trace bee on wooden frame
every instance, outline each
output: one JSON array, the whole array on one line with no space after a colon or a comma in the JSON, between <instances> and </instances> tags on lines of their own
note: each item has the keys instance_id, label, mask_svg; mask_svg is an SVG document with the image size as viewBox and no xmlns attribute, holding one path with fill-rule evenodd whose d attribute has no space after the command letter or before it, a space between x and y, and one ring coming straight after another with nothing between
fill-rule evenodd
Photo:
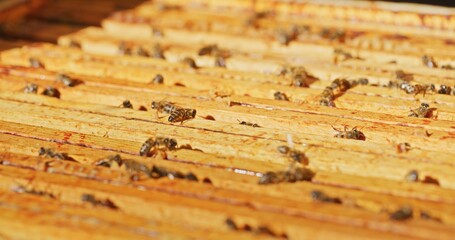
<instances>
[{"instance_id":1,"label":"bee on wooden frame","mask_svg":"<svg viewBox=\"0 0 455 240\"><path fill-rule=\"evenodd\" d=\"M183 108L179 108L170 113L170 115L168 119L168 121L173 123L178 122L182 123L187 120L194 119L196 115L197 111L194 109Z\"/></svg>"},{"instance_id":2,"label":"bee on wooden frame","mask_svg":"<svg viewBox=\"0 0 455 240\"><path fill-rule=\"evenodd\" d=\"M429 117L429 116L431 113L432 112L430 108L429 109L429 104L425 103L421 103L421 106L415 109L410 109L411 113L411 114L407 115L410 117L425 118Z\"/></svg>"},{"instance_id":3,"label":"bee on wooden frame","mask_svg":"<svg viewBox=\"0 0 455 240\"><path fill-rule=\"evenodd\" d=\"M332 127L336 132L337 130L337 134L334 135L334 137L339 138L349 139L360 140L364 141L366 138L364 134L359 130L357 130L357 127L354 127L350 130L348 130L347 126L344 126L344 130L340 130L332 126Z\"/></svg>"}]
</instances>

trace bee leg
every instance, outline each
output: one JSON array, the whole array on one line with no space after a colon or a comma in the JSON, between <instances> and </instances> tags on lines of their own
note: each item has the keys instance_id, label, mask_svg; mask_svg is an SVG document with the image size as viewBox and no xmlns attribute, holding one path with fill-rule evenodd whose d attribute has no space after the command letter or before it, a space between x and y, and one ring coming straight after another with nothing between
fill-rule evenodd
<instances>
[{"instance_id":1,"label":"bee leg","mask_svg":"<svg viewBox=\"0 0 455 240\"><path fill-rule=\"evenodd\" d=\"M340 132L342 132L340 130L331 125L331 126L335 131Z\"/></svg>"}]
</instances>

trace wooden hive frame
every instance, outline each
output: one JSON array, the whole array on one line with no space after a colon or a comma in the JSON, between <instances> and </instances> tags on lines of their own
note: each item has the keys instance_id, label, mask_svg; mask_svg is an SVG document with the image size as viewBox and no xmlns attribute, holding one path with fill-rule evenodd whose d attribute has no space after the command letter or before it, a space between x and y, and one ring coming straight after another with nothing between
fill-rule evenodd
<instances>
[{"instance_id":1,"label":"wooden hive frame","mask_svg":"<svg viewBox=\"0 0 455 240\"><path fill-rule=\"evenodd\" d=\"M411 238L452 239L455 223L454 130L455 100L453 95L432 93L415 95L383 86L394 80L397 71L401 70L413 77L409 84L434 84L437 90L443 85L454 87L451 71L440 66L455 66L453 44L447 40L452 34L449 16L453 10L444 8L425 8L415 5L378 3L371 19L361 11L374 8L364 2L308 1L304 4L277 0L246 1L162 0L142 4L134 9L116 13L104 20L101 27L91 27L60 37L57 44L34 44L1 52L0 79L0 206L0 237L42 239L35 234L41 231L50 239L112 238L117 239L158 239L278 238L406 239ZM160 167L197 176L196 182L177 178L173 175L156 179L139 174L138 181L131 180L132 171L122 167L107 168L95 165L99 160L116 154L150 169ZM197 109L196 118L181 123L169 123L166 117L157 118L150 102L166 100L180 107ZM286 171L296 167L305 168L315 173L311 181L262 185L257 182L267 171ZM320 106L321 92L337 78L355 79L368 78L368 84L355 86L338 94L334 101L337 107ZM150 157L139 157L139 150L146 139L160 137L174 137L178 143L177 149ZM276 32L296 24L308 26L308 31L285 45L276 40ZM309 77L309 87L292 86L292 78L281 72L292 66L303 66ZM215 56L200 56L199 50L209 44L215 44L228 53L225 67L215 67ZM151 52L156 44L162 45L165 59L119 54L119 46ZM364 141L334 137L343 126L356 127L366 136ZM280 153L277 148L283 145L304 153L308 163L294 165L292 159ZM422 103L428 103L434 109L432 118L408 118L410 111ZM68 154L73 162L37 156L41 147ZM319 34L324 28L344 30L344 39L326 39ZM392 219L393 213L404 207L412 208L412 216L402 221ZM253 14L274 9L273 14L255 20L254 26L246 25ZM80 82L74 87L65 86L57 78L60 73ZM53 98L40 94L48 85L58 89L61 97ZM335 203L317 201L314 191L321 191L333 198ZM432 57L439 67L425 67L421 60L424 55ZM38 94L24 94L24 86L32 83L38 85ZM193 57L198 67L194 69L180 62L185 57ZM349 59L337 59L336 48L354 56ZM406 177L412 169L419 173L418 181L407 181ZM82 200L83 194L92 194L98 202L91 204ZM284 92L290 101L274 100L275 92ZM410 150L396 151L399 143L410 143ZM164 76L163 84L150 83L157 74ZM119 107L127 98L133 104L133 109ZM350 14L360 21L353 25L345 17ZM44 67L30 67L30 59L37 61ZM391 36L390 25L401 35ZM253 123L256 127L239 124L243 121ZM326 14L328 10L337 12L332 18ZM418 22L413 22L416 16L422 16ZM311 10L311 19L305 15Z\"/></svg>"}]
</instances>

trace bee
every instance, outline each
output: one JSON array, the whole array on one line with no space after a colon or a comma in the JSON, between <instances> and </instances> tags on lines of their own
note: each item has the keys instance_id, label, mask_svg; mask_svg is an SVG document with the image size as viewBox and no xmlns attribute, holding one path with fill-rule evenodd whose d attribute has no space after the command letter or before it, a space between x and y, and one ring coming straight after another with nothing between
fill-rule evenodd
<instances>
[{"instance_id":1,"label":"bee","mask_svg":"<svg viewBox=\"0 0 455 240\"><path fill-rule=\"evenodd\" d=\"M411 81L413 80L413 76L412 74L408 74L401 70L398 70L394 72L395 77L397 80L401 80L407 82Z\"/></svg>"},{"instance_id":2,"label":"bee","mask_svg":"<svg viewBox=\"0 0 455 240\"><path fill-rule=\"evenodd\" d=\"M177 145L177 141L175 139L171 138L169 138L157 137L154 142L154 145L157 149L158 148L161 146L168 150L175 150Z\"/></svg>"},{"instance_id":3,"label":"bee","mask_svg":"<svg viewBox=\"0 0 455 240\"><path fill-rule=\"evenodd\" d=\"M151 83L156 84L163 84L164 82L164 78L161 74L157 74L153 79L151 82Z\"/></svg>"},{"instance_id":4,"label":"bee","mask_svg":"<svg viewBox=\"0 0 455 240\"><path fill-rule=\"evenodd\" d=\"M186 179L190 181L196 181L197 183L198 179L197 176L194 174L190 172L191 173L187 173L185 176L185 180Z\"/></svg>"},{"instance_id":5,"label":"bee","mask_svg":"<svg viewBox=\"0 0 455 240\"><path fill-rule=\"evenodd\" d=\"M335 107L335 105L333 101L335 97L333 92L333 88L331 87L326 87L323 91L321 95L320 105L323 106Z\"/></svg>"},{"instance_id":6,"label":"bee","mask_svg":"<svg viewBox=\"0 0 455 240\"><path fill-rule=\"evenodd\" d=\"M194 59L189 57L185 57L182 61L181 59L181 63L182 63L193 69L197 69L197 67L196 63Z\"/></svg>"},{"instance_id":7,"label":"bee","mask_svg":"<svg viewBox=\"0 0 455 240\"><path fill-rule=\"evenodd\" d=\"M352 129L348 131L347 128L347 126L344 127L344 130L339 130L332 126L333 129L338 132L334 137L339 138L351 139L360 140L365 140L365 136L361 131L357 130L357 127L353 127Z\"/></svg>"},{"instance_id":8,"label":"bee","mask_svg":"<svg viewBox=\"0 0 455 240\"><path fill-rule=\"evenodd\" d=\"M399 143L401 144L397 144L397 152L399 153L408 152L411 148L411 147L409 143Z\"/></svg>"},{"instance_id":9,"label":"bee","mask_svg":"<svg viewBox=\"0 0 455 240\"><path fill-rule=\"evenodd\" d=\"M130 178L133 180L139 180L139 178L138 174L141 173L145 174L146 176L151 177L151 171L149 167L144 164L141 163L134 160L128 159L123 159L122 161L122 165L126 167L124 168L131 174Z\"/></svg>"},{"instance_id":10,"label":"bee","mask_svg":"<svg viewBox=\"0 0 455 240\"><path fill-rule=\"evenodd\" d=\"M282 171L272 172L270 171L263 174L259 179L258 184L262 185L273 184L277 184L283 182L287 182L291 183L301 181L311 181L313 178L315 174L310 170L306 168L295 168L294 170L290 169L286 171Z\"/></svg>"},{"instance_id":11,"label":"bee","mask_svg":"<svg viewBox=\"0 0 455 240\"><path fill-rule=\"evenodd\" d=\"M419 175L418 171L414 170L412 170L408 172L405 177L406 180L412 182L417 182L419 179Z\"/></svg>"},{"instance_id":12,"label":"bee","mask_svg":"<svg viewBox=\"0 0 455 240\"><path fill-rule=\"evenodd\" d=\"M445 85L441 85L439 90L438 93L441 94L445 94L450 95L451 91L451 88L450 87Z\"/></svg>"},{"instance_id":13,"label":"bee","mask_svg":"<svg viewBox=\"0 0 455 240\"><path fill-rule=\"evenodd\" d=\"M116 154L117 155L110 156L104 159L99 160L94 163L95 166L99 166L111 168L114 163L119 167L123 164L123 161L120 155Z\"/></svg>"},{"instance_id":14,"label":"bee","mask_svg":"<svg viewBox=\"0 0 455 240\"><path fill-rule=\"evenodd\" d=\"M289 98L285 95L287 94L278 91L274 93L274 99L276 100L289 101Z\"/></svg>"},{"instance_id":15,"label":"bee","mask_svg":"<svg viewBox=\"0 0 455 240\"><path fill-rule=\"evenodd\" d=\"M333 89L337 89L341 92L344 92L348 90L352 86L351 82L345 79L341 79L337 78L338 79L333 80L330 86L332 90Z\"/></svg>"},{"instance_id":16,"label":"bee","mask_svg":"<svg viewBox=\"0 0 455 240\"><path fill-rule=\"evenodd\" d=\"M455 68L455 67L454 67L451 65L444 65L440 67L443 69L450 70L454 70Z\"/></svg>"},{"instance_id":17,"label":"bee","mask_svg":"<svg viewBox=\"0 0 455 240\"><path fill-rule=\"evenodd\" d=\"M71 39L68 45L68 47L75 48L79 48L79 49L81 48L81 44L77 41L73 39Z\"/></svg>"},{"instance_id":18,"label":"bee","mask_svg":"<svg viewBox=\"0 0 455 240\"><path fill-rule=\"evenodd\" d=\"M413 214L413 211L411 207L406 206L404 207L403 207L390 214L389 217L392 220L403 221L412 218Z\"/></svg>"},{"instance_id":19,"label":"bee","mask_svg":"<svg viewBox=\"0 0 455 240\"><path fill-rule=\"evenodd\" d=\"M419 93L423 93L423 96L425 96L427 92L435 92L436 88L435 88L434 84L424 85L423 85L418 84L414 85L414 90L413 90L414 95L418 95ZM408 91L407 91L407 93L413 93Z\"/></svg>"},{"instance_id":20,"label":"bee","mask_svg":"<svg viewBox=\"0 0 455 240\"><path fill-rule=\"evenodd\" d=\"M66 86L68 87L72 87L76 85L77 85L78 81L77 81L73 79L67 75L63 74L58 74L57 76L57 80L61 82Z\"/></svg>"},{"instance_id":21,"label":"bee","mask_svg":"<svg viewBox=\"0 0 455 240\"><path fill-rule=\"evenodd\" d=\"M239 229L236 224L231 218L227 218L225 221L225 223L229 229L234 230L239 230Z\"/></svg>"},{"instance_id":22,"label":"bee","mask_svg":"<svg viewBox=\"0 0 455 240\"><path fill-rule=\"evenodd\" d=\"M156 43L158 44L155 44L152 48L151 57L158 59L165 59L164 52L164 51L160 44Z\"/></svg>"},{"instance_id":23,"label":"bee","mask_svg":"<svg viewBox=\"0 0 455 240\"><path fill-rule=\"evenodd\" d=\"M118 209L118 207L111 201L109 199L101 200L96 199L94 195L92 194L84 194L80 197L83 202L87 202L92 204L94 206L99 206L106 207L112 209Z\"/></svg>"},{"instance_id":24,"label":"bee","mask_svg":"<svg viewBox=\"0 0 455 240\"><path fill-rule=\"evenodd\" d=\"M333 40L337 40L341 42L343 42L346 35L345 31L340 29L336 30L327 28L324 28L320 31L319 35L320 37L333 41Z\"/></svg>"},{"instance_id":25,"label":"bee","mask_svg":"<svg viewBox=\"0 0 455 240\"><path fill-rule=\"evenodd\" d=\"M210 55L214 55L218 53L219 51L219 49L217 45L215 44L211 45L208 45L204 47L203 47L198 51L198 55L201 56Z\"/></svg>"},{"instance_id":26,"label":"bee","mask_svg":"<svg viewBox=\"0 0 455 240\"><path fill-rule=\"evenodd\" d=\"M149 56L148 52L143 49L145 48L139 47L135 48L132 51L132 55L140 56L145 57L149 57Z\"/></svg>"},{"instance_id":27,"label":"bee","mask_svg":"<svg viewBox=\"0 0 455 240\"><path fill-rule=\"evenodd\" d=\"M176 122L181 122L182 125L183 121L195 118L196 114L197 113L195 109L181 108L180 108L170 113L168 120L168 121L173 123Z\"/></svg>"},{"instance_id":28,"label":"bee","mask_svg":"<svg viewBox=\"0 0 455 240\"><path fill-rule=\"evenodd\" d=\"M63 153L55 152L51 149L49 148L45 148L41 147L38 152L39 156L41 156L58 159L58 160L62 160L75 161L74 159L69 156L68 155L67 153Z\"/></svg>"},{"instance_id":29,"label":"bee","mask_svg":"<svg viewBox=\"0 0 455 240\"><path fill-rule=\"evenodd\" d=\"M421 57L423 58L421 58L424 65L430 68L437 68L437 65L433 58L434 57L432 57L425 55L423 56Z\"/></svg>"},{"instance_id":30,"label":"bee","mask_svg":"<svg viewBox=\"0 0 455 240\"><path fill-rule=\"evenodd\" d=\"M179 107L170 102L164 101L153 101L151 104L151 108L156 110L156 116L158 119L158 115L159 111L161 113L170 114L178 109L180 109Z\"/></svg>"},{"instance_id":31,"label":"bee","mask_svg":"<svg viewBox=\"0 0 455 240\"><path fill-rule=\"evenodd\" d=\"M133 105L131 104L130 100L124 100L121 105L123 108L128 108L133 109Z\"/></svg>"},{"instance_id":32,"label":"bee","mask_svg":"<svg viewBox=\"0 0 455 240\"><path fill-rule=\"evenodd\" d=\"M319 103L320 103L321 106L334 107L336 106L333 100L325 98L322 98Z\"/></svg>"},{"instance_id":33,"label":"bee","mask_svg":"<svg viewBox=\"0 0 455 240\"><path fill-rule=\"evenodd\" d=\"M45 68L44 64L37 59L35 58L29 58L29 63L31 67L36 68Z\"/></svg>"},{"instance_id":34,"label":"bee","mask_svg":"<svg viewBox=\"0 0 455 240\"><path fill-rule=\"evenodd\" d=\"M318 190L314 190L311 192L311 196L314 201L329 203L340 204L343 202L338 198L330 197L323 192Z\"/></svg>"},{"instance_id":35,"label":"bee","mask_svg":"<svg viewBox=\"0 0 455 240\"><path fill-rule=\"evenodd\" d=\"M118 54L123 55L132 55L132 53L131 48L128 47L125 42L121 42L118 47Z\"/></svg>"},{"instance_id":36,"label":"bee","mask_svg":"<svg viewBox=\"0 0 455 240\"><path fill-rule=\"evenodd\" d=\"M428 117L431 112L430 107L429 109L429 104L425 103L422 103L420 107L415 109L411 109L411 114L407 115L410 117L413 117L424 118Z\"/></svg>"},{"instance_id":37,"label":"bee","mask_svg":"<svg viewBox=\"0 0 455 240\"><path fill-rule=\"evenodd\" d=\"M284 146L279 146L277 149L280 153L285 155L290 158L294 161L303 164L308 164L308 160L304 153L299 151L290 149L290 147L286 146L282 145Z\"/></svg>"},{"instance_id":38,"label":"bee","mask_svg":"<svg viewBox=\"0 0 455 240\"><path fill-rule=\"evenodd\" d=\"M368 85L369 84L369 80L366 78L358 78L360 79L356 80L356 84L364 85Z\"/></svg>"},{"instance_id":39,"label":"bee","mask_svg":"<svg viewBox=\"0 0 455 240\"><path fill-rule=\"evenodd\" d=\"M153 167L151 171L151 176L152 178L156 178L167 177L172 180L173 179L185 179L189 180L194 181L194 177L197 180L196 176L193 174L192 175L194 176L188 176L188 174L186 175L178 171L170 170L166 168L162 167L154 166Z\"/></svg>"},{"instance_id":40,"label":"bee","mask_svg":"<svg viewBox=\"0 0 455 240\"><path fill-rule=\"evenodd\" d=\"M55 196L51 193L50 193L43 191L38 191L34 189L28 189L27 187L20 185L22 186L18 186L13 189L12 190L17 193L23 193L35 195L40 196L46 196L50 198L55 199Z\"/></svg>"},{"instance_id":41,"label":"bee","mask_svg":"<svg viewBox=\"0 0 455 240\"><path fill-rule=\"evenodd\" d=\"M139 154L141 156L148 156L152 148L155 144L155 143L154 139L150 138L143 143L140 149Z\"/></svg>"},{"instance_id":42,"label":"bee","mask_svg":"<svg viewBox=\"0 0 455 240\"><path fill-rule=\"evenodd\" d=\"M34 84L35 83L30 83L29 85L28 83L24 89L24 93L31 93L36 94L38 90L38 85Z\"/></svg>"},{"instance_id":43,"label":"bee","mask_svg":"<svg viewBox=\"0 0 455 240\"><path fill-rule=\"evenodd\" d=\"M48 86L49 87L46 87L44 91L43 90L42 95L43 95L51 97L60 98L60 93L56 88Z\"/></svg>"},{"instance_id":44,"label":"bee","mask_svg":"<svg viewBox=\"0 0 455 240\"><path fill-rule=\"evenodd\" d=\"M221 56L217 56L216 58L215 56L215 61L214 65L217 67L226 68L226 62L225 58Z\"/></svg>"},{"instance_id":45,"label":"bee","mask_svg":"<svg viewBox=\"0 0 455 240\"><path fill-rule=\"evenodd\" d=\"M236 120L240 123L238 124L254 127L260 127L258 124L244 121Z\"/></svg>"},{"instance_id":46,"label":"bee","mask_svg":"<svg viewBox=\"0 0 455 240\"><path fill-rule=\"evenodd\" d=\"M422 219L429 220L433 220L439 222L441 222L441 219L431 216L429 213L422 211L420 212L420 216Z\"/></svg>"}]
</instances>

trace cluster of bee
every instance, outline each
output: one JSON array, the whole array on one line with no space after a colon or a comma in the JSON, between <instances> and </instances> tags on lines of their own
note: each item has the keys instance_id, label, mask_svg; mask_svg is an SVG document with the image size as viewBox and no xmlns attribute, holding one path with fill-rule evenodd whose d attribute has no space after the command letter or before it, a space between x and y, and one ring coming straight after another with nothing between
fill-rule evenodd
<instances>
[{"instance_id":1,"label":"cluster of bee","mask_svg":"<svg viewBox=\"0 0 455 240\"><path fill-rule=\"evenodd\" d=\"M113 209L118 209L118 208L112 201L108 199L102 200L96 199L94 195L92 194L83 194L81 197L82 202L87 202L93 205L94 206L99 206L108 208Z\"/></svg>"},{"instance_id":2,"label":"cluster of bee","mask_svg":"<svg viewBox=\"0 0 455 240\"><path fill-rule=\"evenodd\" d=\"M226 57L227 59L230 55L231 54L227 51L220 49L217 45L213 44L212 45L208 45L203 47L198 51L198 55L201 56L211 56L215 58L214 66L218 67L226 68Z\"/></svg>"},{"instance_id":3,"label":"cluster of bee","mask_svg":"<svg viewBox=\"0 0 455 240\"><path fill-rule=\"evenodd\" d=\"M12 190L17 193L22 193L35 195L40 196L45 196L50 198L55 199L55 196L51 193L50 193L43 191L36 191L38 190L28 188L24 186L20 185L21 186L18 186L13 189Z\"/></svg>"},{"instance_id":4,"label":"cluster of bee","mask_svg":"<svg viewBox=\"0 0 455 240\"><path fill-rule=\"evenodd\" d=\"M332 126L332 127L336 132L337 130L337 134L334 135L334 137L339 138L349 139L360 140L364 141L366 138L364 134L359 130L357 130L357 127L354 127L350 130L347 129L347 126L344 127L344 130L339 130Z\"/></svg>"},{"instance_id":5,"label":"cluster of bee","mask_svg":"<svg viewBox=\"0 0 455 240\"><path fill-rule=\"evenodd\" d=\"M286 78L291 80L291 86L302 87L309 87L310 84L312 79L314 79L314 77L309 75L305 69L303 67L299 66L290 66L282 69L279 75L283 76Z\"/></svg>"},{"instance_id":6,"label":"cluster of bee","mask_svg":"<svg viewBox=\"0 0 455 240\"><path fill-rule=\"evenodd\" d=\"M185 179L191 181L199 181L195 174L191 173L185 174L179 171L171 170L163 167L155 166L150 167L134 160L128 159L124 159L119 155L114 155L100 160L94 163L97 166L112 168L112 167L119 168L125 168L130 175L130 179L134 181L140 180L142 174L149 178L158 178L167 177L170 179Z\"/></svg>"},{"instance_id":7,"label":"cluster of bee","mask_svg":"<svg viewBox=\"0 0 455 240\"><path fill-rule=\"evenodd\" d=\"M145 50L144 48L140 46L132 47L127 46L126 42L121 42L118 47L118 54L123 55L137 56L148 57L159 59L165 59L164 55L164 51L160 44L155 44L152 46L150 51Z\"/></svg>"},{"instance_id":8,"label":"cluster of bee","mask_svg":"<svg viewBox=\"0 0 455 240\"><path fill-rule=\"evenodd\" d=\"M331 197L327 195L323 192L318 190L314 190L310 193L313 200L319 202L329 203L340 204L342 203L341 199L337 198Z\"/></svg>"},{"instance_id":9,"label":"cluster of bee","mask_svg":"<svg viewBox=\"0 0 455 240\"><path fill-rule=\"evenodd\" d=\"M153 152L155 155L157 151L167 151L167 150L171 151L176 149L177 145L177 141L174 139L170 138L156 137L155 139L151 138L147 139L142 145L139 151L140 156L149 156L152 149L153 148L154 148Z\"/></svg>"},{"instance_id":10,"label":"cluster of bee","mask_svg":"<svg viewBox=\"0 0 455 240\"><path fill-rule=\"evenodd\" d=\"M386 87L393 88L397 88L402 90L408 94L412 94L417 95L422 93L424 97L428 93L436 93L448 95L455 95L455 88L453 89L446 85L440 85L439 91L434 84L412 84L409 82L413 80L412 74L407 74L400 70L396 70L395 73L395 79L397 80L390 81Z\"/></svg>"},{"instance_id":11,"label":"cluster of bee","mask_svg":"<svg viewBox=\"0 0 455 240\"><path fill-rule=\"evenodd\" d=\"M195 118L196 114L197 113L195 109L183 108L177 106L170 102L164 101L153 101L151 104L151 108L156 110L157 116L158 119L158 113L162 113L169 114L168 121L173 123L177 122L181 122L181 125L184 121L189 120Z\"/></svg>"},{"instance_id":12,"label":"cluster of bee","mask_svg":"<svg viewBox=\"0 0 455 240\"><path fill-rule=\"evenodd\" d=\"M422 105L415 109L411 109L410 111L412 112L408 115L410 117L425 118L431 117L432 113L432 109L428 106L430 105L426 103L422 103L420 104Z\"/></svg>"},{"instance_id":13,"label":"cluster of bee","mask_svg":"<svg viewBox=\"0 0 455 240\"><path fill-rule=\"evenodd\" d=\"M261 234L268 235L274 237L279 237L287 239L287 237L285 234L279 235L275 233L270 229L266 226L259 226L255 229L254 229L250 226L246 224L245 225L241 227L236 224L231 218L227 218L225 221L225 223L229 229L233 230L234 231L242 231L253 232L257 234Z\"/></svg>"},{"instance_id":14,"label":"cluster of bee","mask_svg":"<svg viewBox=\"0 0 455 240\"><path fill-rule=\"evenodd\" d=\"M338 79L333 80L330 86L327 86L323 91L321 95L320 102L319 102L321 106L335 107L335 102L334 104L335 96L341 94L345 92L349 89L357 85L366 85L369 83L368 79L364 78L360 78L356 80L351 80L336 78Z\"/></svg>"},{"instance_id":15,"label":"cluster of bee","mask_svg":"<svg viewBox=\"0 0 455 240\"><path fill-rule=\"evenodd\" d=\"M49 148L45 148L41 147L38 152L39 156L45 157L52 158L60 160L76 161L72 158L66 153L55 152L55 151Z\"/></svg>"}]
</instances>

